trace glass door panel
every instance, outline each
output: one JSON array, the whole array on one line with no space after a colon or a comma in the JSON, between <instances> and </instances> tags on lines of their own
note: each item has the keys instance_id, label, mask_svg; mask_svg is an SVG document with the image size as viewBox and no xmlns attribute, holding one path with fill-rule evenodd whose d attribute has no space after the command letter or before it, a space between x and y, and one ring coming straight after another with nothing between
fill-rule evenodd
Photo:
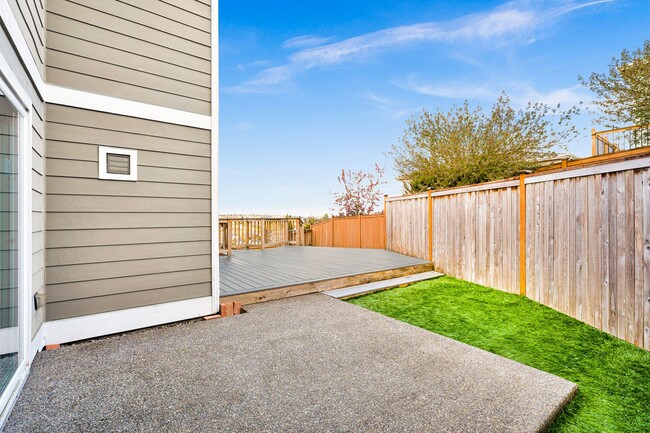
<instances>
[{"instance_id":1,"label":"glass door panel","mask_svg":"<svg viewBox=\"0 0 650 433\"><path fill-rule=\"evenodd\" d=\"M21 118L20 113L15 110L5 94L0 91L0 395L4 392L23 359L22 334L21 304L22 300L18 282L18 248L19 242L18 221L18 159L19 131Z\"/></svg>"}]
</instances>

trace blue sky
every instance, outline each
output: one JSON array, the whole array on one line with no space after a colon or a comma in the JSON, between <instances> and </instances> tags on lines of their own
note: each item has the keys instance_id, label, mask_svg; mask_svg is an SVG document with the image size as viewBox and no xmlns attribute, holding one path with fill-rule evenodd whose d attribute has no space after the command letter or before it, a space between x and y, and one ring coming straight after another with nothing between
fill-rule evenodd
<instances>
[{"instance_id":1,"label":"blue sky","mask_svg":"<svg viewBox=\"0 0 650 433\"><path fill-rule=\"evenodd\" d=\"M465 101L491 107L501 91L506 91L517 107L529 101L570 106L581 101L590 102L592 95L578 83L578 75L605 71L612 57L618 56L623 48L636 49L649 37L650 4L648 0L575 1L440 1L326 0L246 1L224 0L220 1L220 213L245 213L321 215L333 206L331 192L338 191L337 176L342 169L371 170L376 162L386 168L384 193L399 194L402 186L396 181L390 157L384 155L403 133L406 119L422 110L446 110ZM592 115L587 112L575 121L584 131L583 138L569 145L569 152L585 157L591 152L588 132L592 126Z\"/></svg>"}]
</instances>

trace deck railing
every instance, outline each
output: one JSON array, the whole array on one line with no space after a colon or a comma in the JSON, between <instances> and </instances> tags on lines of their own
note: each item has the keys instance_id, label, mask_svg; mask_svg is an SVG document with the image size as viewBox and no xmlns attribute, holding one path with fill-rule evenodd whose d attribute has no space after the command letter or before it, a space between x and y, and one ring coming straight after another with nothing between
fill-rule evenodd
<instances>
[{"instance_id":1,"label":"deck railing","mask_svg":"<svg viewBox=\"0 0 650 433\"><path fill-rule=\"evenodd\" d=\"M301 218L219 218L219 242L220 254L230 255L233 249L263 249L286 245L304 245L304 232Z\"/></svg>"},{"instance_id":2,"label":"deck railing","mask_svg":"<svg viewBox=\"0 0 650 433\"><path fill-rule=\"evenodd\" d=\"M595 129L592 129L592 155L599 155L634 149L643 147L650 146L650 124L639 126L633 126L596 132Z\"/></svg>"}]
</instances>

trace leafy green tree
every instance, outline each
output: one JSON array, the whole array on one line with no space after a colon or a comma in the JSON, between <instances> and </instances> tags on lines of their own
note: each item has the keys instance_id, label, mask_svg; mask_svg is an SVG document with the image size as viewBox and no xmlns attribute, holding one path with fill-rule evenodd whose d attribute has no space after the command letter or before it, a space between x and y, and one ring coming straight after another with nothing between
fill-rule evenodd
<instances>
[{"instance_id":1,"label":"leafy green tree","mask_svg":"<svg viewBox=\"0 0 650 433\"><path fill-rule=\"evenodd\" d=\"M589 78L579 77L581 83L595 93L597 98L594 103L602 113L598 121L605 126L611 128L616 128L628 123L639 125L645 125L650 124L650 40L645 40L643 47L631 52L623 49L619 58L612 58L608 73L592 73Z\"/></svg>"},{"instance_id":2,"label":"leafy green tree","mask_svg":"<svg viewBox=\"0 0 650 433\"><path fill-rule=\"evenodd\" d=\"M578 137L578 131L571 122L571 117L579 112L577 106L565 111L539 103L529 103L525 108L517 110L513 108L507 95L503 92L488 114L479 106L472 111L467 102L460 106L455 106L447 113L439 111L433 114L426 110L406 121L405 131L399 143L393 146L389 155L393 157L394 168L407 193L486 182L515 176L523 170L535 170L545 161L557 155L555 149L566 149L565 142Z\"/></svg>"}]
</instances>

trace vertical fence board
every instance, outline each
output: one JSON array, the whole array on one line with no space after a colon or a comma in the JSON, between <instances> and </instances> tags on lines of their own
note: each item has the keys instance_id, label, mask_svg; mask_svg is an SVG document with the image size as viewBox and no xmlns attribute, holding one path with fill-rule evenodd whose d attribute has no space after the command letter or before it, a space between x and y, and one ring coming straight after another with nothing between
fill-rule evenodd
<instances>
[{"instance_id":1,"label":"vertical fence board","mask_svg":"<svg viewBox=\"0 0 650 433\"><path fill-rule=\"evenodd\" d=\"M643 251L642 264L643 286L642 290L643 296L642 300L643 306L643 327L644 341L643 346L646 350L650 350L650 168L643 171L642 189L643 188L642 198L643 218L643 224L638 228L643 230Z\"/></svg>"}]
</instances>

